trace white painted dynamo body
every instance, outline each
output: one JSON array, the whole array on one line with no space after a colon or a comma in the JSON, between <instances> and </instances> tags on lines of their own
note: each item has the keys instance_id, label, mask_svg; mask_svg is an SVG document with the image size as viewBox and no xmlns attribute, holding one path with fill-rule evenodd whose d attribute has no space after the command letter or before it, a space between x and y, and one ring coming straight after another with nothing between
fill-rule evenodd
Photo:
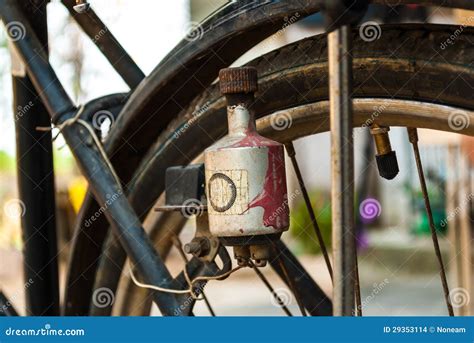
<instances>
[{"instance_id":1,"label":"white painted dynamo body","mask_svg":"<svg viewBox=\"0 0 474 343\"><path fill-rule=\"evenodd\" d=\"M228 106L229 134L206 150L205 155L206 192L208 204L209 226L212 234L219 237L237 237L279 233L288 229L289 221L284 155L283 146L279 143L258 135L255 129L255 123L252 115L243 105Z\"/></svg>"}]
</instances>

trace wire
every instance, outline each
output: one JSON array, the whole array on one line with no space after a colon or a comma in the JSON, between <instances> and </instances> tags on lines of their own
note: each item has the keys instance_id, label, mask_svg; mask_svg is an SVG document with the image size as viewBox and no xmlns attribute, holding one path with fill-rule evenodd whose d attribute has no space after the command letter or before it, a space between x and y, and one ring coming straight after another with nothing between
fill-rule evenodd
<instances>
[{"instance_id":1,"label":"wire","mask_svg":"<svg viewBox=\"0 0 474 343\"><path fill-rule=\"evenodd\" d=\"M225 273L219 275L213 276L201 276L197 277L194 279L192 281L193 284L198 281L203 281L218 280L222 280L226 278L232 274L233 273L243 268L245 266L238 266Z\"/></svg>"},{"instance_id":2,"label":"wire","mask_svg":"<svg viewBox=\"0 0 474 343\"><path fill-rule=\"evenodd\" d=\"M190 290L182 290L170 289L157 286L143 283L137 280L130 265L129 264L129 269L131 278L132 280L138 287L150 289L162 292L177 294L186 294L190 293Z\"/></svg>"},{"instance_id":3,"label":"wire","mask_svg":"<svg viewBox=\"0 0 474 343\"><path fill-rule=\"evenodd\" d=\"M190 283L188 289L184 290L180 290L160 287L158 286L143 283L137 280L136 276L134 274L133 270L129 263L129 267L130 275L132 280L138 287L145 288L167 293L180 294L190 294L194 297L193 287L195 283L199 281L220 280L224 279L236 271L244 267L239 266L227 272L220 275L214 276L202 276L194 278ZM203 300L203 298L196 298L196 300Z\"/></svg>"},{"instance_id":4,"label":"wire","mask_svg":"<svg viewBox=\"0 0 474 343\"><path fill-rule=\"evenodd\" d=\"M116 172L105 151L101 142L97 136L92 126L86 121L80 118L80 117L84 110L84 105L81 105L78 110L74 117L67 119L60 124L55 126L60 132L53 138L53 142L57 138L64 128L72 125L77 123L81 125L86 128L92 137L95 144L98 150L104 161L107 165L115 180L117 184L117 186L121 188L121 182ZM53 129L50 127L36 127L36 130L41 131L50 131Z\"/></svg>"}]
</instances>

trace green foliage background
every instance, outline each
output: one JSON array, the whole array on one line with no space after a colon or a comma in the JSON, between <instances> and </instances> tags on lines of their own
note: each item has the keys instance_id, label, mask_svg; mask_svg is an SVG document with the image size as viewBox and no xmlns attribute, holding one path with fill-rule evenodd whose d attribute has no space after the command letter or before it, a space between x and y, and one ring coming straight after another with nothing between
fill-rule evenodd
<instances>
[{"instance_id":1,"label":"green foliage background","mask_svg":"<svg viewBox=\"0 0 474 343\"><path fill-rule=\"evenodd\" d=\"M320 254L321 252L316 235L303 199L297 202L291 212L290 233L297 241L297 250L303 253ZM326 245L330 250L331 244L331 208L329 200L329 194L317 191L310 193L310 197L313 208Z\"/></svg>"}]
</instances>

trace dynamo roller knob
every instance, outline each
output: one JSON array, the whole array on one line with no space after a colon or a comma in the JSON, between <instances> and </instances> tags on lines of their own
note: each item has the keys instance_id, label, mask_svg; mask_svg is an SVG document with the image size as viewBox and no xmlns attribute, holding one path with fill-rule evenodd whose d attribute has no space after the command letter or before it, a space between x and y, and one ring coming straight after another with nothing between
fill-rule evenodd
<instances>
[{"instance_id":1,"label":"dynamo roller knob","mask_svg":"<svg viewBox=\"0 0 474 343\"><path fill-rule=\"evenodd\" d=\"M236 68L229 68L221 69L219 73L219 79L220 89L221 93L225 95L227 94L250 93L257 91L258 87L258 79L257 72L256 68L252 67L240 67Z\"/></svg>"}]
</instances>

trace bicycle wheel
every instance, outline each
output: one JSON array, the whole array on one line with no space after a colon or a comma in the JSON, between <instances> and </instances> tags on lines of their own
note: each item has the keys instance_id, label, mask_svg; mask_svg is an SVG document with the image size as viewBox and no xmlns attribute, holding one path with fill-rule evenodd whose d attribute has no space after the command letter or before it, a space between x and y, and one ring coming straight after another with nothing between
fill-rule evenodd
<instances>
[{"instance_id":1,"label":"bicycle wheel","mask_svg":"<svg viewBox=\"0 0 474 343\"><path fill-rule=\"evenodd\" d=\"M374 104L389 103L377 119L383 125L422 127L474 135L473 129L468 126L459 128L450 124L448 117L454 110L473 120L474 103L470 90L474 80L474 69L473 65L474 48L471 43L474 31L467 28L450 49L441 49L440 45L450 37L456 27L433 25L384 26L379 40L366 42L356 29L353 34L354 48L352 52L354 60L354 98L362 98L355 101L355 125L360 125L372 117L368 111ZM260 79L255 108L257 115L262 118L258 127L265 133L286 141L328 129L327 103L328 92L327 57L325 36L317 36L300 41L265 55L249 63L258 69ZM187 164L199 155L204 149L226 133L225 102L214 84L177 117L161 135L140 166L129 185L131 201L137 213L145 215L164 191L164 173L167 166ZM95 288L106 286L115 293L126 255L110 235L101 261ZM285 130L275 130L270 123L283 115L293 123ZM121 298L134 295L130 293L116 296ZM138 313L147 312L139 308ZM197 109L200 116L194 116ZM287 112L273 114L278 111Z\"/></svg>"}]
</instances>

